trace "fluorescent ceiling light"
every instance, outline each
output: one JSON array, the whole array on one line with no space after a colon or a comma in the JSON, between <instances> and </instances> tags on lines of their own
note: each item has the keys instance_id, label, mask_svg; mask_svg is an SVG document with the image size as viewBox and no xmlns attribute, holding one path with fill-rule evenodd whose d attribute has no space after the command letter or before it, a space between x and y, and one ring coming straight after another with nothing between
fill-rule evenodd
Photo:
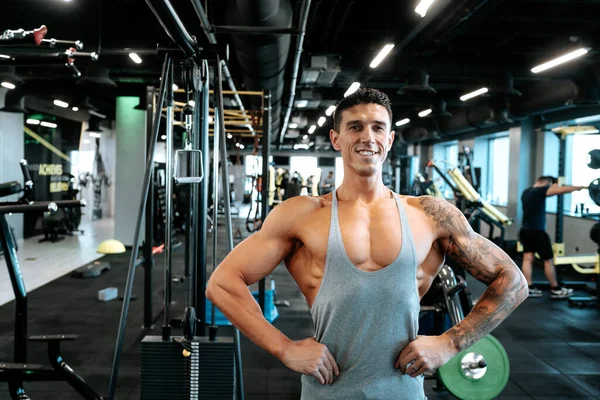
<instances>
[{"instance_id":1,"label":"fluorescent ceiling light","mask_svg":"<svg viewBox=\"0 0 600 400\"><path fill-rule=\"evenodd\" d=\"M472 98L488 92L488 88L484 87L470 93L464 95L460 97L461 102L462 101L465 101L470 99Z\"/></svg>"},{"instance_id":2,"label":"fluorescent ceiling light","mask_svg":"<svg viewBox=\"0 0 600 400\"><path fill-rule=\"evenodd\" d=\"M359 82L356 82L352 83L346 92L345 91L344 97L346 97L350 95L360 88L360 84Z\"/></svg>"},{"instance_id":3,"label":"fluorescent ceiling light","mask_svg":"<svg viewBox=\"0 0 600 400\"><path fill-rule=\"evenodd\" d=\"M92 137L97 138L101 138L101 134L98 132L89 132L89 136Z\"/></svg>"},{"instance_id":4,"label":"fluorescent ceiling light","mask_svg":"<svg viewBox=\"0 0 600 400\"><path fill-rule=\"evenodd\" d=\"M307 150L309 147L309 145L307 144L295 144L294 146L294 150L303 149Z\"/></svg>"},{"instance_id":5,"label":"fluorescent ceiling light","mask_svg":"<svg viewBox=\"0 0 600 400\"><path fill-rule=\"evenodd\" d=\"M304 108L307 107L308 103L308 100L297 100L296 103L296 107L300 108Z\"/></svg>"},{"instance_id":6,"label":"fluorescent ceiling light","mask_svg":"<svg viewBox=\"0 0 600 400\"><path fill-rule=\"evenodd\" d=\"M167 136L165 135L161 135L161 140L166 140Z\"/></svg>"},{"instance_id":7,"label":"fluorescent ceiling light","mask_svg":"<svg viewBox=\"0 0 600 400\"><path fill-rule=\"evenodd\" d=\"M242 143L241 145L240 143L239 148L243 150L245 147Z\"/></svg>"},{"instance_id":8,"label":"fluorescent ceiling light","mask_svg":"<svg viewBox=\"0 0 600 400\"><path fill-rule=\"evenodd\" d=\"M318 121L317 124L318 122L319 127L323 126L326 121L326 117L322 116L321 116Z\"/></svg>"},{"instance_id":9,"label":"fluorescent ceiling light","mask_svg":"<svg viewBox=\"0 0 600 400\"><path fill-rule=\"evenodd\" d=\"M34 125L38 125L40 124L40 120L34 119L27 119L26 122L27 124Z\"/></svg>"},{"instance_id":10,"label":"fluorescent ceiling light","mask_svg":"<svg viewBox=\"0 0 600 400\"><path fill-rule=\"evenodd\" d=\"M58 124L49 122L43 121L41 122L41 126L42 126L50 128L57 128L57 125Z\"/></svg>"},{"instance_id":11,"label":"fluorescent ceiling light","mask_svg":"<svg viewBox=\"0 0 600 400\"><path fill-rule=\"evenodd\" d=\"M420 117L424 117L428 115L432 112L432 109L427 109L425 110L424 110L418 113L419 118Z\"/></svg>"},{"instance_id":12,"label":"fluorescent ceiling light","mask_svg":"<svg viewBox=\"0 0 600 400\"><path fill-rule=\"evenodd\" d=\"M307 140L308 139L308 135L304 135L303 138L303 140Z\"/></svg>"},{"instance_id":13,"label":"fluorescent ceiling light","mask_svg":"<svg viewBox=\"0 0 600 400\"><path fill-rule=\"evenodd\" d=\"M327 116L331 116L335 110L336 108L336 106L332 105L333 106L329 106L325 112L325 113Z\"/></svg>"},{"instance_id":14,"label":"fluorescent ceiling light","mask_svg":"<svg viewBox=\"0 0 600 400\"><path fill-rule=\"evenodd\" d=\"M426 14L431 5L433 4L435 0L421 0L420 2L415 9L415 12L419 14L422 18L425 17Z\"/></svg>"},{"instance_id":15,"label":"fluorescent ceiling light","mask_svg":"<svg viewBox=\"0 0 600 400\"><path fill-rule=\"evenodd\" d=\"M173 84L172 87L173 90L175 91L179 89L179 87L175 84Z\"/></svg>"},{"instance_id":16,"label":"fluorescent ceiling light","mask_svg":"<svg viewBox=\"0 0 600 400\"><path fill-rule=\"evenodd\" d=\"M129 57L137 64L141 64L142 63L142 59L137 54L132 52L133 53L129 53Z\"/></svg>"},{"instance_id":17,"label":"fluorescent ceiling light","mask_svg":"<svg viewBox=\"0 0 600 400\"><path fill-rule=\"evenodd\" d=\"M63 101L59 100L54 100L53 104L62 108L68 108L69 106L69 104Z\"/></svg>"},{"instance_id":18,"label":"fluorescent ceiling light","mask_svg":"<svg viewBox=\"0 0 600 400\"><path fill-rule=\"evenodd\" d=\"M373 59L369 66L372 68L376 68L379 65L395 46L394 44L386 44L380 51L377 56Z\"/></svg>"},{"instance_id":19,"label":"fluorescent ceiling light","mask_svg":"<svg viewBox=\"0 0 600 400\"><path fill-rule=\"evenodd\" d=\"M401 120L400 120L395 123L396 126L401 126L409 123L410 121L410 119L409 118L405 118Z\"/></svg>"},{"instance_id":20,"label":"fluorescent ceiling light","mask_svg":"<svg viewBox=\"0 0 600 400\"><path fill-rule=\"evenodd\" d=\"M75 112L79 111L79 108L75 106L73 108L72 106L72 111L76 111Z\"/></svg>"},{"instance_id":21,"label":"fluorescent ceiling light","mask_svg":"<svg viewBox=\"0 0 600 400\"><path fill-rule=\"evenodd\" d=\"M195 107L195 102L194 100L190 100L188 103L188 105L192 106L190 107Z\"/></svg>"},{"instance_id":22,"label":"fluorescent ceiling light","mask_svg":"<svg viewBox=\"0 0 600 400\"><path fill-rule=\"evenodd\" d=\"M588 53L589 49L581 48L545 63L542 64L531 69L531 72L538 73L546 70L569 61L584 55Z\"/></svg>"},{"instance_id":23,"label":"fluorescent ceiling light","mask_svg":"<svg viewBox=\"0 0 600 400\"><path fill-rule=\"evenodd\" d=\"M10 59L11 57L11 56L3 54L0 54L0 58L6 59Z\"/></svg>"},{"instance_id":24,"label":"fluorescent ceiling light","mask_svg":"<svg viewBox=\"0 0 600 400\"><path fill-rule=\"evenodd\" d=\"M232 137L233 137L231 133L227 133L227 139L232 139Z\"/></svg>"},{"instance_id":25,"label":"fluorescent ceiling light","mask_svg":"<svg viewBox=\"0 0 600 400\"><path fill-rule=\"evenodd\" d=\"M289 123L288 126L291 129L297 129L298 125L297 123Z\"/></svg>"},{"instance_id":26,"label":"fluorescent ceiling light","mask_svg":"<svg viewBox=\"0 0 600 400\"><path fill-rule=\"evenodd\" d=\"M309 135L310 134L314 133L316 129L316 125L312 125L308 130Z\"/></svg>"},{"instance_id":27,"label":"fluorescent ceiling light","mask_svg":"<svg viewBox=\"0 0 600 400\"><path fill-rule=\"evenodd\" d=\"M4 87L8 89L15 89L16 86L13 84L9 82L3 82L0 84L3 88Z\"/></svg>"}]
</instances>

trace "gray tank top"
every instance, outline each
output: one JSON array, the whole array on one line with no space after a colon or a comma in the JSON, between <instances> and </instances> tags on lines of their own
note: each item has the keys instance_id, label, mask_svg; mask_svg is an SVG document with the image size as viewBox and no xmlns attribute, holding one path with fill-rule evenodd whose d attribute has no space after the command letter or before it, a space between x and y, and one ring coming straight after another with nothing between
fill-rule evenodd
<instances>
[{"instance_id":1,"label":"gray tank top","mask_svg":"<svg viewBox=\"0 0 600 400\"><path fill-rule=\"evenodd\" d=\"M340 375L332 385L320 385L313 376L302 375L302 400L414 400L425 399L423 377L412 378L393 367L402 349L417 336L420 304L416 279L416 260L412 234L400 199L395 195L402 231L400 255L388 266L375 272L366 272L359 269L351 262L345 250L339 225L337 196L334 190L333 195L329 236L324 274L320 288L310 311L313 319L316 340L328 347L340 368Z\"/></svg>"}]
</instances>

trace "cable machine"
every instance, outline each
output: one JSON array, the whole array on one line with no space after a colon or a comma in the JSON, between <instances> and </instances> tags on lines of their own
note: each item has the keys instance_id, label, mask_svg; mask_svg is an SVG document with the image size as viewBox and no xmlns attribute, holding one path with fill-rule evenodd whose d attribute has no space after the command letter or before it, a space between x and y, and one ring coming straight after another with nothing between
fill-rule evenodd
<instances>
[{"instance_id":1,"label":"cable machine","mask_svg":"<svg viewBox=\"0 0 600 400\"><path fill-rule=\"evenodd\" d=\"M117 380L135 271L141 229L154 167L153 158L163 116L166 123L166 198L164 292L163 322L160 336L146 336L141 343L141 399L159 399L204 398L219 399L244 398L239 333L234 327L232 337L219 337L214 321L207 321L205 300L207 229L209 181L207 177L210 163L209 132L209 110L212 91L215 118L212 162L213 204L218 205L219 166L222 187L228 252L233 246L227 164L226 136L224 120L222 78L229 47L215 44L201 47L187 31L169 2L162 0L147 0L148 5L177 48L159 48L159 56L164 59L160 87L155 103L152 128L136 225L110 379L108 399L115 400ZM172 335L173 321L170 314L172 271L171 265L172 251L173 186L190 184L190 210L188 238L189 249L185 255L189 270L188 304L180 321L184 335ZM183 149L174 150L174 106L173 75L177 64L183 69L185 92L188 98L194 98L194 106L184 105L183 110L186 141ZM217 229L213 230L213 270L217 265ZM215 69L213 91L209 87L209 63ZM217 226L218 208L214 206L213 222ZM194 6L199 14L204 12L201 5L194 1ZM204 336L208 325L208 337Z\"/></svg>"}]
</instances>

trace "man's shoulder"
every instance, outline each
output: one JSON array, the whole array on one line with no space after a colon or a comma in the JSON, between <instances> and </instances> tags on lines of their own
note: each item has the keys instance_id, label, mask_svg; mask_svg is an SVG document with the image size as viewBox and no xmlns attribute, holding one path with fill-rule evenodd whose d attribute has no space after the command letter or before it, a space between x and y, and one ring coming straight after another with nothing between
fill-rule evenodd
<instances>
[{"instance_id":1,"label":"man's shoulder","mask_svg":"<svg viewBox=\"0 0 600 400\"><path fill-rule=\"evenodd\" d=\"M311 214L331 205L331 194L320 196L296 196L286 200L281 203L274 208L273 209L274 214L278 217L296 220L305 218Z\"/></svg>"}]
</instances>

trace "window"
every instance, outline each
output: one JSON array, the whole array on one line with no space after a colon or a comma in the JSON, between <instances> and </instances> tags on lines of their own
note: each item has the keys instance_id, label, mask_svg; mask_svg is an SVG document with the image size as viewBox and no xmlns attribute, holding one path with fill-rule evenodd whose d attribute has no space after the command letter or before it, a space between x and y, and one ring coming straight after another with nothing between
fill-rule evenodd
<instances>
[{"instance_id":1,"label":"window","mask_svg":"<svg viewBox=\"0 0 600 400\"><path fill-rule=\"evenodd\" d=\"M447 142L434 145L434 161L440 170L445 171L458 165L458 142L454 141L455 142ZM451 189L440 175L433 169L432 178L434 183L439 189L446 199L454 199L454 194Z\"/></svg>"},{"instance_id":2,"label":"window","mask_svg":"<svg viewBox=\"0 0 600 400\"><path fill-rule=\"evenodd\" d=\"M487 192L485 196L486 200L496 205L506 206L508 204L509 168L509 145L510 143L509 136L502 136L489 139L488 143Z\"/></svg>"},{"instance_id":3,"label":"window","mask_svg":"<svg viewBox=\"0 0 600 400\"><path fill-rule=\"evenodd\" d=\"M306 184L307 180L311 175L315 175L317 171L317 157L309 156L291 156L290 159L290 174L292 175L297 171L301 176L304 184Z\"/></svg>"},{"instance_id":4,"label":"window","mask_svg":"<svg viewBox=\"0 0 600 400\"><path fill-rule=\"evenodd\" d=\"M244 162L245 168L245 172L247 176L262 175L262 156L246 155ZM272 162L273 160L273 156L269 156L269 161Z\"/></svg>"},{"instance_id":5,"label":"window","mask_svg":"<svg viewBox=\"0 0 600 400\"><path fill-rule=\"evenodd\" d=\"M572 138L572 148L571 179L567 179L567 184L579 186L587 186L595 179L600 178L600 170L596 170L592 169L587 166L587 155L591 150L600 149L600 135L584 134L575 134ZM570 206L565 204L568 209L573 212L583 204L585 209L589 209L589 213L600 213L600 207L592 201L587 190L572 192ZM565 203L568 201L568 197L565 197Z\"/></svg>"}]
</instances>

